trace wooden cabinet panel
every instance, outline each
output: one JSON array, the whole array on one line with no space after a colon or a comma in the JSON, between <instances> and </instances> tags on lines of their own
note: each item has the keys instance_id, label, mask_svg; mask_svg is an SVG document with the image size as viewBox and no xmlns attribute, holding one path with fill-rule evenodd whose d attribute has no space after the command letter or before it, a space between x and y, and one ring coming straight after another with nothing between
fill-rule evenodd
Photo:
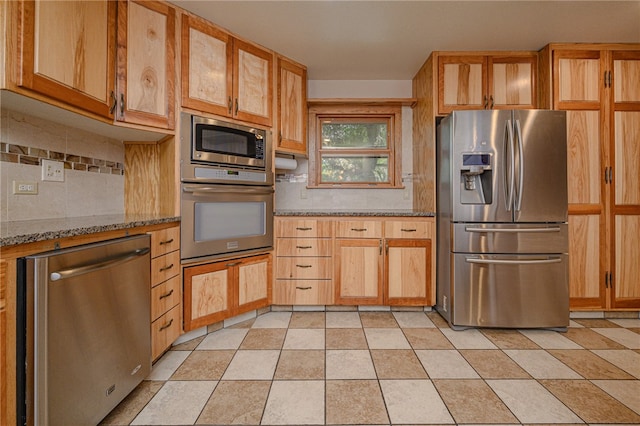
<instances>
[{"instance_id":1,"label":"wooden cabinet panel","mask_svg":"<svg viewBox=\"0 0 640 426\"><path fill-rule=\"evenodd\" d=\"M276 237L301 238L329 238L333 236L333 222L313 219L294 219L278 218L275 222L275 233Z\"/></svg>"},{"instance_id":2,"label":"wooden cabinet panel","mask_svg":"<svg viewBox=\"0 0 640 426\"><path fill-rule=\"evenodd\" d=\"M593 107L598 108L601 100L601 88L600 84L602 73L601 68L600 51L559 51L554 53L554 79L556 83L554 86L554 99L555 108L560 109L571 109L573 103L590 103Z\"/></svg>"},{"instance_id":3,"label":"wooden cabinet panel","mask_svg":"<svg viewBox=\"0 0 640 426\"><path fill-rule=\"evenodd\" d=\"M384 224L384 238L391 238L427 239L432 238L432 223L425 221L405 221L387 220Z\"/></svg>"},{"instance_id":4,"label":"wooden cabinet panel","mask_svg":"<svg viewBox=\"0 0 640 426\"><path fill-rule=\"evenodd\" d=\"M7 415L7 383L8 379L6 370L7 366L7 311L7 293L6 289L8 276L7 273L7 262L4 260L0 260L0 424L8 424Z\"/></svg>"},{"instance_id":5,"label":"wooden cabinet panel","mask_svg":"<svg viewBox=\"0 0 640 426\"><path fill-rule=\"evenodd\" d=\"M265 125L271 125L272 106L273 54L241 40L234 39L233 43L234 53L234 90L235 94L234 115L239 119Z\"/></svg>"},{"instance_id":6,"label":"wooden cabinet panel","mask_svg":"<svg viewBox=\"0 0 640 426\"><path fill-rule=\"evenodd\" d=\"M232 286L230 284L230 274L224 261L217 263L185 268L183 272L184 280L184 327L186 332L223 319L231 315L231 305L233 298Z\"/></svg>"},{"instance_id":7,"label":"wooden cabinet panel","mask_svg":"<svg viewBox=\"0 0 640 426\"><path fill-rule=\"evenodd\" d=\"M273 298L278 301L278 304L287 305L332 305L334 302L333 285L331 280L276 280L273 291Z\"/></svg>"},{"instance_id":8,"label":"wooden cabinet panel","mask_svg":"<svg viewBox=\"0 0 640 426\"><path fill-rule=\"evenodd\" d=\"M148 1L141 2L120 0L118 4L118 21L117 88L119 107L117 108L116 119L125 122L171 129L175 128L175 25L175 9L167 3Z\"/></svg>"},{"instance_id":9,"label":"wooden cabinet panel","mask_svg":"<svg viewBox=\"0 0 640 426\"><path fill-rule=\"evenodd\" d=\"M176 275L168 280L151 288L151 320L153 321L176 305L180 304L182 299L181 290L182 285L180 275Z\"/></svg>"},{"instance_id":10,"label":"wooden cabinet panel","mask_svg":"<svg viewBox=\"0 0 640 426\"><path fill-rule=\"evenodd\" d=\"M489 108L503 109L518 108L535 108L536 104L536 90L535 71L537 63L536 57L532 55L529 57L488 57L488 78Z\"/></svg>"},{"instance_id":11,"label":"wooden cabinet panel","mask_svg":"<svg viewBox=\"0 0 640 426\"><path fill-rule=\"evenodd\" d=\"M439 58L439 113L445 114L458 107L463 107L466 109L484 109L485 105L485 98L487 91L486 83L487 79L487 64L485 56L443 56Z\"/></svg>"},{"instance_id":12,"label":"wooden cabinet panel","mask_svg":"<svg viewBox=\"0 0 640 426\"><path fill-rule=\"evenodd\" d=\"M278 135L276 145L276 150L298 153L307 155L307 73L306 68L278 56L277 63L277 125Z\"/></svg>"},{"instance_id":13,"label":"wooden cabinet panel","mask_svg":"<svg viewBox=\"0 0 640 426\"><path fill-rule=\"evenodd\" d=\"M330 257L332 254L332 240L328 238L278 238L276 242L276 256L309 257Z\"/></svg>"},{"instance_id":14,"label":"wooden cabinet panel","mask_svg":"<svg viewBox=\"0 0 640 426\"><path fill-rule=\"evenodd\" d=\"M152 323L152 340L152 359L155 360L181 335L180 314L180 306L175 306L175 307Z\"/></svg>"},{"instance_id":15,"label":"wooden cabinet panel","mask_svg":"<svg viewBox=\"0 0 640 426\"><path fill-rule=\"evenodd\" d=\"M615 225L615 241L614 298L614 307L638 307L640 302L640 246L639 242L640 230L640 214L636 215L620 215L616 216Z\"/></svg>"},{"instance_id":16,"label":"wooden cabinet panel","mask_svg":"<svg viewBox=\"0 0 640 426\"><path fill-rule=\"evenodd\" d=\"M343 304L381 304L383 300L382 286L383 282L383 264L381 260L382 252L382 240L364 239L338 239L335 243L335 254L336 260L335 271L336 303Z\"/></svg>"},{"instance_id":17,"label":"wooden cabinet panel","mask_svg":"<svg viewBox=\"0 0 640 426\"><path fill-rule=\"evenodd\" d=\"M180 251L174 251L163 256L151 259L151 279L152 283L157 284L165 281L175 275L179 273L180 267Z\"/></svg>"},{"instance_id":18,"label":"wooden cabinet panel","mask_svg":"<svg viewBox=\"0 0 640 426\"><path fill-rule=\"evenodd\" d=\"M605 289L601 284L601 277L600 268L602 264L600 246L600 219L598 215L569 215L569 289L572 307L595 308L602 306L606 303Z\"/></svg>"},{"instance_id":19,"label":"wooden cabinet panel","mask_svg":"<svg viewBox=\"0 0 640 426\"><path fill-rule=\"evenodd\" d=\"M179 249L180 245L180 226L162 229L151 233L151 254L153 258Z\"/></svg>"},{"instance_id":20,"label":"wooden cabinet panel","mask_svg":"<svg viewBox=\"0 0 640 426\"><path fill-rule=\"evenodd\" d=\"M283 279L330 279L332 276L332 261L330 257L279 257L277 261L276 272L276 278Z\"/></svg>"},{"instance_id":21,"label":"wooden cabinet panel","mask_svg":"<svg viewBox=\"0 0 640 426\"><path fill-rule=\"evenodd\" d=\"M601 185L601 169L599 143L600 133L599 119L600 115L598 111L567 111L567 156L568 162L567 166L568 182L568 204L598 204L602 201L600 197Z\"/></svg>"},{"instance_id":22,"label":"wooden cabinet panel","mask_svg":"<svg viewBox=\"0 0 640 426\"><path fill-rule=\"evenodd\" d=\"M613 75L616 77L613 79L614 97L614 102L618 103L635 102L640 102L640 52L628 51L613 51Z\"/></svg>"},{"instance_id":23,"label":"wooden cabinet panel","mask_svg":"<svg viewBox=\"0 0 640 426\"><path fill-rule=\"evenodd\" d=\"M341 220L336 222L336 238L382 238L382 222L377 220L376 221L368 220Z\"/></svg>"},{"instance_id":24,"label":"wooden cabinet panel","mask_svg":"<svg viewBox=\"0 0 640 426\"><path fill-rule=\"evenodd\" d=\"M271 255L256 257L245 260L238 267L238 298L237 305L244 311L268 305L270 301L270 285L272 270Z\"/></svg>"},{"instance_id":25,"label":"wooden cabinet panel","mask_svg":"<svg viewBox=\"0 0 640 426\"><path fill-rule=\"evenodd\" d=\"M388 304L399 304L406 305L410 304L421 305L427 305L432 304L431 295L431 240L410 240L406 239L398 240L393 239L385 241L386 259L385 269L386 273L386 294Z\"/></svg>"},{"instance_id":26,"label":"wooden cabinet panel","mask_svg":"<svg viewBox=\"0 0 640 426\"><path fill-rule=\"evenodd\" d=\"M640 111L633 112L615 112L615 164L614 168L615 172L615 205L636 205L640 206Z\"/></svg>"}]
</instances>

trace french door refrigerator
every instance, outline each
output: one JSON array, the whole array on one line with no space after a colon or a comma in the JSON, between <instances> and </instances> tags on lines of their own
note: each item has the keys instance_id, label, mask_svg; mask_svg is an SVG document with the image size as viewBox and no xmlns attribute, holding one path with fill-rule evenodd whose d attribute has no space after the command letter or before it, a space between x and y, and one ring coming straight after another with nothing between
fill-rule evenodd
<instances>
[{"instance_id":1,"label":"french door refrigerator","mask_svg":"<svg viewBox=\"0 0 640 426\"><path fill-rule=\"evenodd\" d=\"M455 111L442 120L437 129L437 208L438 212L437 291L437 309L455 329L470 327L527 328L547 328L566 329L569 323L566 118L564 111L530 110L482 110L478 111Z\"/></svg>"}]
</instances>

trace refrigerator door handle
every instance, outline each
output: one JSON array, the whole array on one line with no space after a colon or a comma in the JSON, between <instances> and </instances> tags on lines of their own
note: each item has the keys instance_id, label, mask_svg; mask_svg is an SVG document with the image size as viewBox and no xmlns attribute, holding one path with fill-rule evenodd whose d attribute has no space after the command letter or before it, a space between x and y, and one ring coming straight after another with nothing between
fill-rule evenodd
<instances>
[{"instance_id":1,"label":"refrigerator door handle","mask_svg":"<svg viewBox=\"0 0 640 426\"><path fill-rule=\"evenodd\" d=\"M465 227L465 232L494 233L545 233L560 232L560 227L536 228L489 228L469 227Z\"/></svg>"},{"instance_id":2,"label":"refrigerator door handle","mask_svg":"<svg viewBox=\"0 0 640 426\"><path fill-rule=\"evenodd\" d=\"M515 120L515 124L517 137L518 153L519 158L518 177L518 187L517 198L515 204L515 211L520 211L522 202L523 191L524 185L524 144L520 122L520 120Z\"/></svg>"},{"instance_id":3,"label":"refrigerator door handle","mask_svg":"<svg viewBox=\"0 0 640 426\"><path fill-rule=\"evenodd\" d=\"M511 211L513 204L515 181L515 157L513 128L511 120L506 120L506 136L508 136L508 140L505 144L505 151L510 151L505 153L505 159L507 159L505 178L505 189L507 192L506 197L506 210Z\"/></svg>"},{"instance_id":4,"label":"refrigerator door handle","mask_svg":"<svg viewBox=\"0 0 640 426\"><path fill-rule=\"evenodd\" d=\"M521 264L525 265L530 264L549 264L558 263L562 262L562 259L558 257L558 258L539 259L531 260L526 260L492 259L470 258L465 258L465 262L475 264L498 265L516 265Z\"/></svg>"}]
</instances>

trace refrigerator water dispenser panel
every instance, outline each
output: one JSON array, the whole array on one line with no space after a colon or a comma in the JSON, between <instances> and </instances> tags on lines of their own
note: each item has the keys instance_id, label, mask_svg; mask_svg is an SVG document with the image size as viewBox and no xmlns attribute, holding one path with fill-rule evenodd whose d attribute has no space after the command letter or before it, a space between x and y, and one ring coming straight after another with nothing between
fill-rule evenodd
<instances>
[{"instance_id":1,"label":"refrigerator water dispenser panel","mask_svg":"<svg viewBox=\"0 0 640 426\"><path fill-rule=\"evenodd\" d=\"M492 156L488 153L464 153L462 156L462 166L460 170L461 181L460 200L461 204L491 204L493 201L492 193L493 189Z\"/></svg>"}]
</instances>

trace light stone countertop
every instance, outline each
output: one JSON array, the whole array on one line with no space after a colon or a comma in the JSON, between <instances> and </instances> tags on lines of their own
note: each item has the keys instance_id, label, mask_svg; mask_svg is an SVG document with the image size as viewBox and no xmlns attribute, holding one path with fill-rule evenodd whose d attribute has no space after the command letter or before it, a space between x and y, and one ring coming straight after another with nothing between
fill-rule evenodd
<instances>
[{"instance_id":1,"label":"light stone countertop","mask_svg":"<svg viewBox=\"0 0 640 426\"><path fill-rule=\"evenodd\" d=\"M422 212L410 210L351 210L347 211L321 210L276 210L273 215L278 216L332 216L339 217L343 216L364 217L435 217L435 212Z\"/></svg>"},{"instance_id":2,"label":"light stone countertop","mask_svg":"<svg viewBox=\"0 0 640 426\"><path fill-rule=\"evenodd\" d=\"M52 219L0 222L0 247L4 247L35 242L51 240L95 233L146 226L164 223L179 222L181 217L174 217L147 215L102 215L98 216L88 216Z\"/></svg>"}]
</instances>

